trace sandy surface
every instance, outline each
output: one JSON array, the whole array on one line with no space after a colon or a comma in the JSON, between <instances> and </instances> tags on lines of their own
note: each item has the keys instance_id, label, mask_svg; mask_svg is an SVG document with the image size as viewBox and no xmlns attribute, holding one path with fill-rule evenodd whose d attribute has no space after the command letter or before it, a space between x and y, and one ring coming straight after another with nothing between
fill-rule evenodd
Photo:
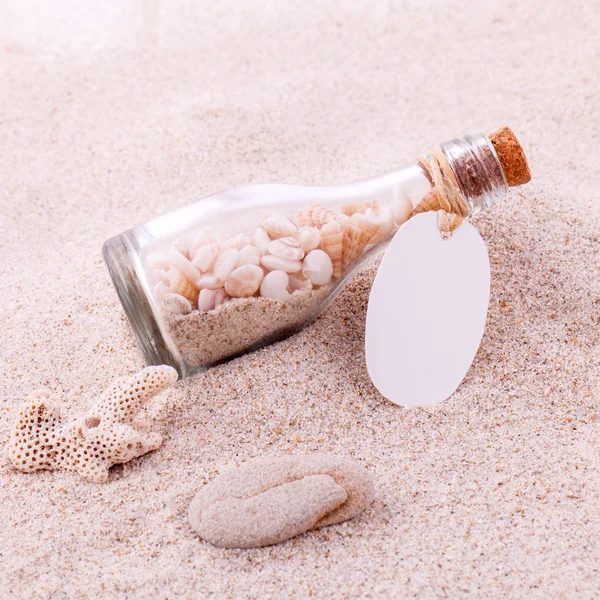
<instances>
[{"instance_id":1,"label":"sandy surface","mask_svg":"<svg viewBox=\"0 0 600 600\"><path fill-rule=\"evenodd\" d=\"M72 412L83 411L113 378L140 370L143 362L99 255L104 239L195 197L235 185L260 182L337 183L382 172L455 135L510 124L526 144L535 181L474 221L489 244L493 286L487 330L476 361L459 391L440 407L408 411L386 402L369 383L363 359L364 311L375 268L366 268L316 323L293 338L185 381L148 412L166 441L160 450L114 471L106 485L92 485L64 472L21 475L4 458L0 467L0 594L1 598L352 597L465 597L589 598L600 595L600 366L600 306L598 168L600 145L598 2L355 2L346 1L237 3L145 2L63 3L59 13L47 3L3 0L0 7L1 389L0 441L5 444L15 407L31 389L44 386L61 395ZM376 476L377 500L362 517L265 550L220 551L194 537L184 517L195 490L227 464L290 452L334 452L360 460Z\"/></svg>"}]
</instances>

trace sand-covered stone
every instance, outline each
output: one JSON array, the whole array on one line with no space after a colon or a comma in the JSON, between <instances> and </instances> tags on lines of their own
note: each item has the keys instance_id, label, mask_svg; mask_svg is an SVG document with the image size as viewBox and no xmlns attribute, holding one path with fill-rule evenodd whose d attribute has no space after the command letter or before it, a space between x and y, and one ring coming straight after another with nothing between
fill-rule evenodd
<instances>
[{"instance_id":1,"label":"sand-covered stone","mask_svg":"<svg viewBox=\"0 0 600 600\"><path fill-rule=\"evenodd\" d=\"M342 522L358 515L372 502L374 495L372 477L366 469L354 461L330 455L291 455L258 461L227 470L198 492L189 507L189 520L192 527L202 538L216 546L230 548L245 548L266 546L284 541L311 529Z\"/></svg>"}]
</instances>

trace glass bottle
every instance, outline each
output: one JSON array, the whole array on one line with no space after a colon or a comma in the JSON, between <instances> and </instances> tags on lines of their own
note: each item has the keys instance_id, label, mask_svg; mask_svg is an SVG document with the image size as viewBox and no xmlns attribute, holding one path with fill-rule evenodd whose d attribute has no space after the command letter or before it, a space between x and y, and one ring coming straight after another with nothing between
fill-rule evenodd
<instances>
[{"instance_id":1,"label":"glass bottle","mask_svg":"<svg viewBox=\"0 0 600 600\"><path fill-rule=\"evenodd\" d=\"M336 186L308 187L293 185L251 185L214 194L117 235L103 245L103 255L129 321L149 364L172 364L183 378L236 356L292 335L314 320L331 303L354 272L387 245L401 224L416 213L444 207L451 212L462 212L462 216L478 213L503 197L510 185L519 185L530 179L526 158L514 134L506 127L488 137L483 133L445 142L429 155L390 172L355 183ZM440 167L457 193L460 207L447 207L436 167Z\"/></svg>"}]
</instances>

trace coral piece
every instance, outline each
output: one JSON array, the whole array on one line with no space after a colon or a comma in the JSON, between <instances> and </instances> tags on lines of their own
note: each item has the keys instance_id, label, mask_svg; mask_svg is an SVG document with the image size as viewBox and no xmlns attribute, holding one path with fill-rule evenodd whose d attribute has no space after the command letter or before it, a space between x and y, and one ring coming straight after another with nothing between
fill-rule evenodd
<instances>
[{"instance_id":1,"label":"coral piece","mask_svg":"<svg viewBox=\"0 0 600 600\"><path fill-rule=\"evenodd\" d=\"M201 489L191 503L188 513L191 526L203 539L216 546L228 548L248 548L265 546L281 542L312 529L343 522L360 514L373 501L374 491L371 475L365 468L350 460L330 455L291 455L264 460L227 470Z\"/></svg>"},{"instance_id":2,"label":"coral piece","mask_svg":"<svg viewBox=\"0 0 600 600\"><path fill-rule=\"evenodd\" d=\"M376 212L379 208L377 201L365 201L363 202L355 203L343 206L341 210L344 215L351 216L357 213L365 214L369 209Z\"/></svg>"},{"instance_id":3,"label":"coral piece","mask_svg":"<svg viewBox=\"0 0 600 600\"><path fill-rule=\"evenodd\" d=\"M337 278L341 277L342 269L343 243L343 230L341 225L336 221L331 221L322 226L321 232L321 246L330 258L333 266L333 276Z\"/></svg>"},{"instance_id":4,"label":"coral piece","mask_svg":"<svg viewBox=\"0 0 600 600\"><path fill-rule=\"evenodd\" d=\"M89 482L104 483L108 477L108 469L113 465L127 462L159 447L163 438L158 434L134 429L134 418L148 400L177 382L177 372L170 366L146 367L132 378L118 379L103 393L98 402L88 413L69 422L65 421L61 414L61 403L43 391L34 394L21 406L10 437L8 454L15 467L25 473L44 469L75 471Z\"/></svg>"},{"instance_id":5,"label":"coral piece","mask_svg":"<svg viewBox=\"0 0 600 600\"><path fill-rule=\"evenodd\" d=\"M371 222L366 216L356 212L350 219L349 223L344 231L342 267L344 271L358 259L367 245L379 229L378 225Z\"/></svg>"},{"instance_id":6,"label":"coral piece","mask_svg":"<svg viewBox=\"0 0 600 600\"><path fill-rule=\"evenodd\" d=\"M295 219L296 224L300 227L307 226L321 228L326 223L332 220L336 219L336 214L330 210L316 205L305 208L296 214Z\"/></svg>"}]
</instances>

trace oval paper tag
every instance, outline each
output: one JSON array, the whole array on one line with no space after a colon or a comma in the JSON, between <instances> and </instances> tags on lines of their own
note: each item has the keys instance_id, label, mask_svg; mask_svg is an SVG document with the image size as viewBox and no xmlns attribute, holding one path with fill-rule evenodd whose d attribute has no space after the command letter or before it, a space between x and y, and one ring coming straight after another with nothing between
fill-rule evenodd
<instances>
[{"instance_id":1,"label":"oval paper tag","mask_svg":"<svg viewBox=\"0 0 600 600\"><path fill-rule=\"evenodd\" d=\"M467 373L478 349L484 331L490 292L490 265L485 243L475 228L465 221L447 241L441 238L437 223L437 213L429 212L412 218L402 226L390 244L378 270L369 299L366 326L366 364L372 382L385 398L404 406L430 405L440 402L453 394Z\"/></svg>"}]
</instances>

